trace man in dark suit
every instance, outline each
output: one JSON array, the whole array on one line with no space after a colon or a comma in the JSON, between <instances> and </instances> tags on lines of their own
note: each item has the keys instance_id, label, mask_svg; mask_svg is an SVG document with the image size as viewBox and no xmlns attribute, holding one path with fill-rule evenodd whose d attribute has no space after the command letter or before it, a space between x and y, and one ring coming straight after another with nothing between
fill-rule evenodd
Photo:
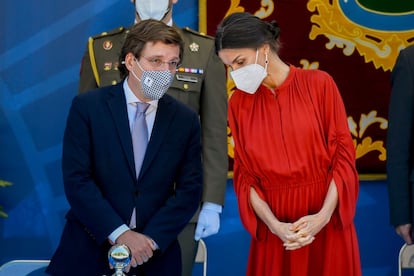
<instances>
[{"instance_id":1,"label":"man in dark suit","mask_svg":"<svg viewBox=\"0 0 414 276\"><path fill-rule=\"evenodd\" d=\"M67 221L58 247L47 270L51 275L111 275L107 255L112 244L126 244L131 251L130 275L174 275L181 276L181 256L177 236L187 224L199 206L202 188L201 141L199 118L195 112L165 93L172 80L182 55L183 41L176 29L156 20L145 20L132 27L126 39L119 58L120 68L124 81L116 85L102 88L75 97L71 107L64 136L62 163L65 192L71 208L66 216ZM144 130L138 133L148 132L148 143L134 143L135 135L134 117L140 105L146 105ZM134 158L135 151L147 147L141 167L136 164L138 154Z\"/></svg>"},{"instance_id":2,"label":"man in dark suit","mask_svg":"<svg viewBox=\"0 0 414 276\"><path fill-rule=\"evenodd\" d=\"M389 116L387 138L387 164L386 162L389 199L390 217L390 222L395 228L397 233L408 244L413 244L413 230L412 226L414 217L414 45L411 45L401 51L392 72L391 84L392 88L389 107Z\"/></svg>"},{"instance_id":3,"label":"man in dark suit","mask_svg":"<svg viewBox=\"0 0 414 276\"><path fill-rule=\"evenodd\" d=\"M183 258L183 275L190 276L197 246L195 239L204 238L217 233L220 225L220 214L222 210L226 188L228 168L227 139L227 96L225 67L215 53L213 38L183 27L180 31L185 43L183 58L175 76L174 80L167 93L185 104L198 113L201 120L203 161L203 189L201 211L196 213L179 237ZM80 93L86 92L98 87L117 84L120 80L118 68L118 56L124 40L130 29L121 27L89 38L87 49L82 61L79 88ZM169 25L173 25L173 7L179 0L131 0L135 8L131 9L135 14L135 22L150 18L160 20Z\"/></svg>"}]
</instances>

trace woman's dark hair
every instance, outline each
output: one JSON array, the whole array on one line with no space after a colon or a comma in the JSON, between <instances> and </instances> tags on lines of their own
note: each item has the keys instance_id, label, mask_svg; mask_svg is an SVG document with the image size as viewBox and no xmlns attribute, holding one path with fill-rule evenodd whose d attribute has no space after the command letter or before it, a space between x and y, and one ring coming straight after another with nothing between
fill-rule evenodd
<instances>
[{"instance_id":1,"label":"woman's dark hair","mask_svg":"<svg viewBox=\"0 0 414 276\"><path fill-rule=\"evenodd\" d=\"M127 76L129 72L124 64L125 58L128 53L132 53L136 57L139 59L142 51L144 47L147 42L161 42L167 44L179 45L180 51L179 57L181 61L184 48L184 42L179 32L179 30L174 27L170 27L161 21L150 19L139 22L131 27L123 45L119 59L119 64L118 68L120 73L121 79L123 79Z\"/></svg>"},{"instance_id":2,"label":"woman's dark hair","mask_svg":"<svg viewBox=\"0 0 414 276\"><path fill-rule=\"evenodd\" d=\"M278 40L280 31L277 21L268 22L264 21L257 17L247 12L238 12L231 14L222 20L217 29L215 37L215 47L216 53L223 49L232 48L230 49L247 48L257 49L265 44L268 44L273 52L278 53L280 45Z\"/></svg>"}]
</instances>

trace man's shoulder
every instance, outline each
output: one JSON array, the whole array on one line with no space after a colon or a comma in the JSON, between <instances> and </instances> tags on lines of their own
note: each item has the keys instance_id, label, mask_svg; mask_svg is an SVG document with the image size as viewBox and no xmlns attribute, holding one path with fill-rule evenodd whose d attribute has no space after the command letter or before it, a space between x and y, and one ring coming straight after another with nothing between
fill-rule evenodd
<instances>
[{"instance_id":1,"label":"man's shoulder","mask_svg":"<svg viewBox=\"0 0 414 276\"><path fill-rule=\"evenodd\" d=\"M90 37L90 39L95 40L107 39L110 38L111 40L115 40L117 37L122 38L129 32L129 28L128 28L121 26L114 29L100 33Z\"/></svg>"},{"instance_id":2,"label":"man's shoulder","mask_svg":"<svg viewBox=\"0 0 414 276\"><path fill-rule=\"evenodd\" d=\"M412 58L414 58L414 44L407 46L406 48L401 51L408 55Z\"/></svg>"},{"instance_id":3,"label":"man's shoulder","mask_svg":"<svg viewBox=\"0 0 414 276\"><path fill-rule=\"evenodd\" d=\"M184 27L183 29L182 27L183 34L189 36L195 37L202 40L213 41L214 39L213 37L205 34L206 33L199 32L188 27Z\"/></svg>"},{"instance_id":4,"label":"man's shoulder","mask_svg":"<svg viewBox=\"0 0 414 276\"><path fill-rule=\"evenodd\" d=\"M77 94L79 95L75 96L85 101L95 102L95 103L100 101L99 99L103 100L107 100L118 96L122 94L123 96L122 90L123 92L123 83L122 81L114 85L110 85L96 88L85 93Z\"/></svg>"},{"instance_id":5,"label":"man's shoulder","mask_svg":"<svg viewBox=\"0 0 414 276\"><path fill-rule=\"evenodd\" d=\"M204 55L209 56L212 51L211 50L214 46L214 38L205 34L196 31L188 27L184 27L186 28L182 28L182 35L186 44L188 44L188 47L186 47L186 51L190 51L192 53L196 53Z\"/></svg>"}]
</instances>

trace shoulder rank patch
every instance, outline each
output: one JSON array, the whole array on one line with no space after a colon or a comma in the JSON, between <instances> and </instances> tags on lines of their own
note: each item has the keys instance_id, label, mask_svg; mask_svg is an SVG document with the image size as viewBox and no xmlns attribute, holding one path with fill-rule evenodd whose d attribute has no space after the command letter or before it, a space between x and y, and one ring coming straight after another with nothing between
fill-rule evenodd
<instances>
[{"instance_id":1,"label":"shoulder rank patch","mask_svg":"<svg viewBox=\"0 0 414 276\"><path fill-rule=\"evenodd\" d=\"M213 39L213 37L205 34L203 33L198 32L188 27L184 27L186 28L183 28L183 30L195 35L206 38Z\"/></svg>"},{"instance_id":2,"label":"shoulder rank patch","mask_svg":"<svg viewBox=\"0 0 414 276\"><path fill-rule=\"evenodd\" d=\"M121 26L115 29L111 30L107 32L103 32L97 35L90 37L95 40L96 39L104 38L105 37L115 35L122 33L127 30L127 29Z\"/></svg>"}]
</instances>

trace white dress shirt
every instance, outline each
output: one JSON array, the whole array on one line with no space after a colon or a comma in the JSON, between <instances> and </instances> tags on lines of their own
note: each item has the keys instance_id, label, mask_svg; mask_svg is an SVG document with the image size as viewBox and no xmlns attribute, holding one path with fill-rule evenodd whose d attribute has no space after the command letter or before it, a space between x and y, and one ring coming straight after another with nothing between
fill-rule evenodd
<instances>
[{"instance_id":1,"label":"white dress shirt","mask_svg":"<svg viewBox=\"0 0 414 276\"><path fill-rule=\"evenodd\" d=\"M123 85L126 101L129 123L131 134L132 132L137 106L137 102L142 102L135 95L130 88L127 81L128 76L124 81ZM158 100L154 100L146 103L151 104L148 108L145 113L145 117L148 130L148 139L150 140L151 135L154 124L156 112L158 107ZM136 228L135 221L135 207L132 211L131 219L132 225L128 226L124 224L120 226L111 233L108 238L114 243L118 237L126 231L132 229Z\"/></svg>"}]
</instances>

